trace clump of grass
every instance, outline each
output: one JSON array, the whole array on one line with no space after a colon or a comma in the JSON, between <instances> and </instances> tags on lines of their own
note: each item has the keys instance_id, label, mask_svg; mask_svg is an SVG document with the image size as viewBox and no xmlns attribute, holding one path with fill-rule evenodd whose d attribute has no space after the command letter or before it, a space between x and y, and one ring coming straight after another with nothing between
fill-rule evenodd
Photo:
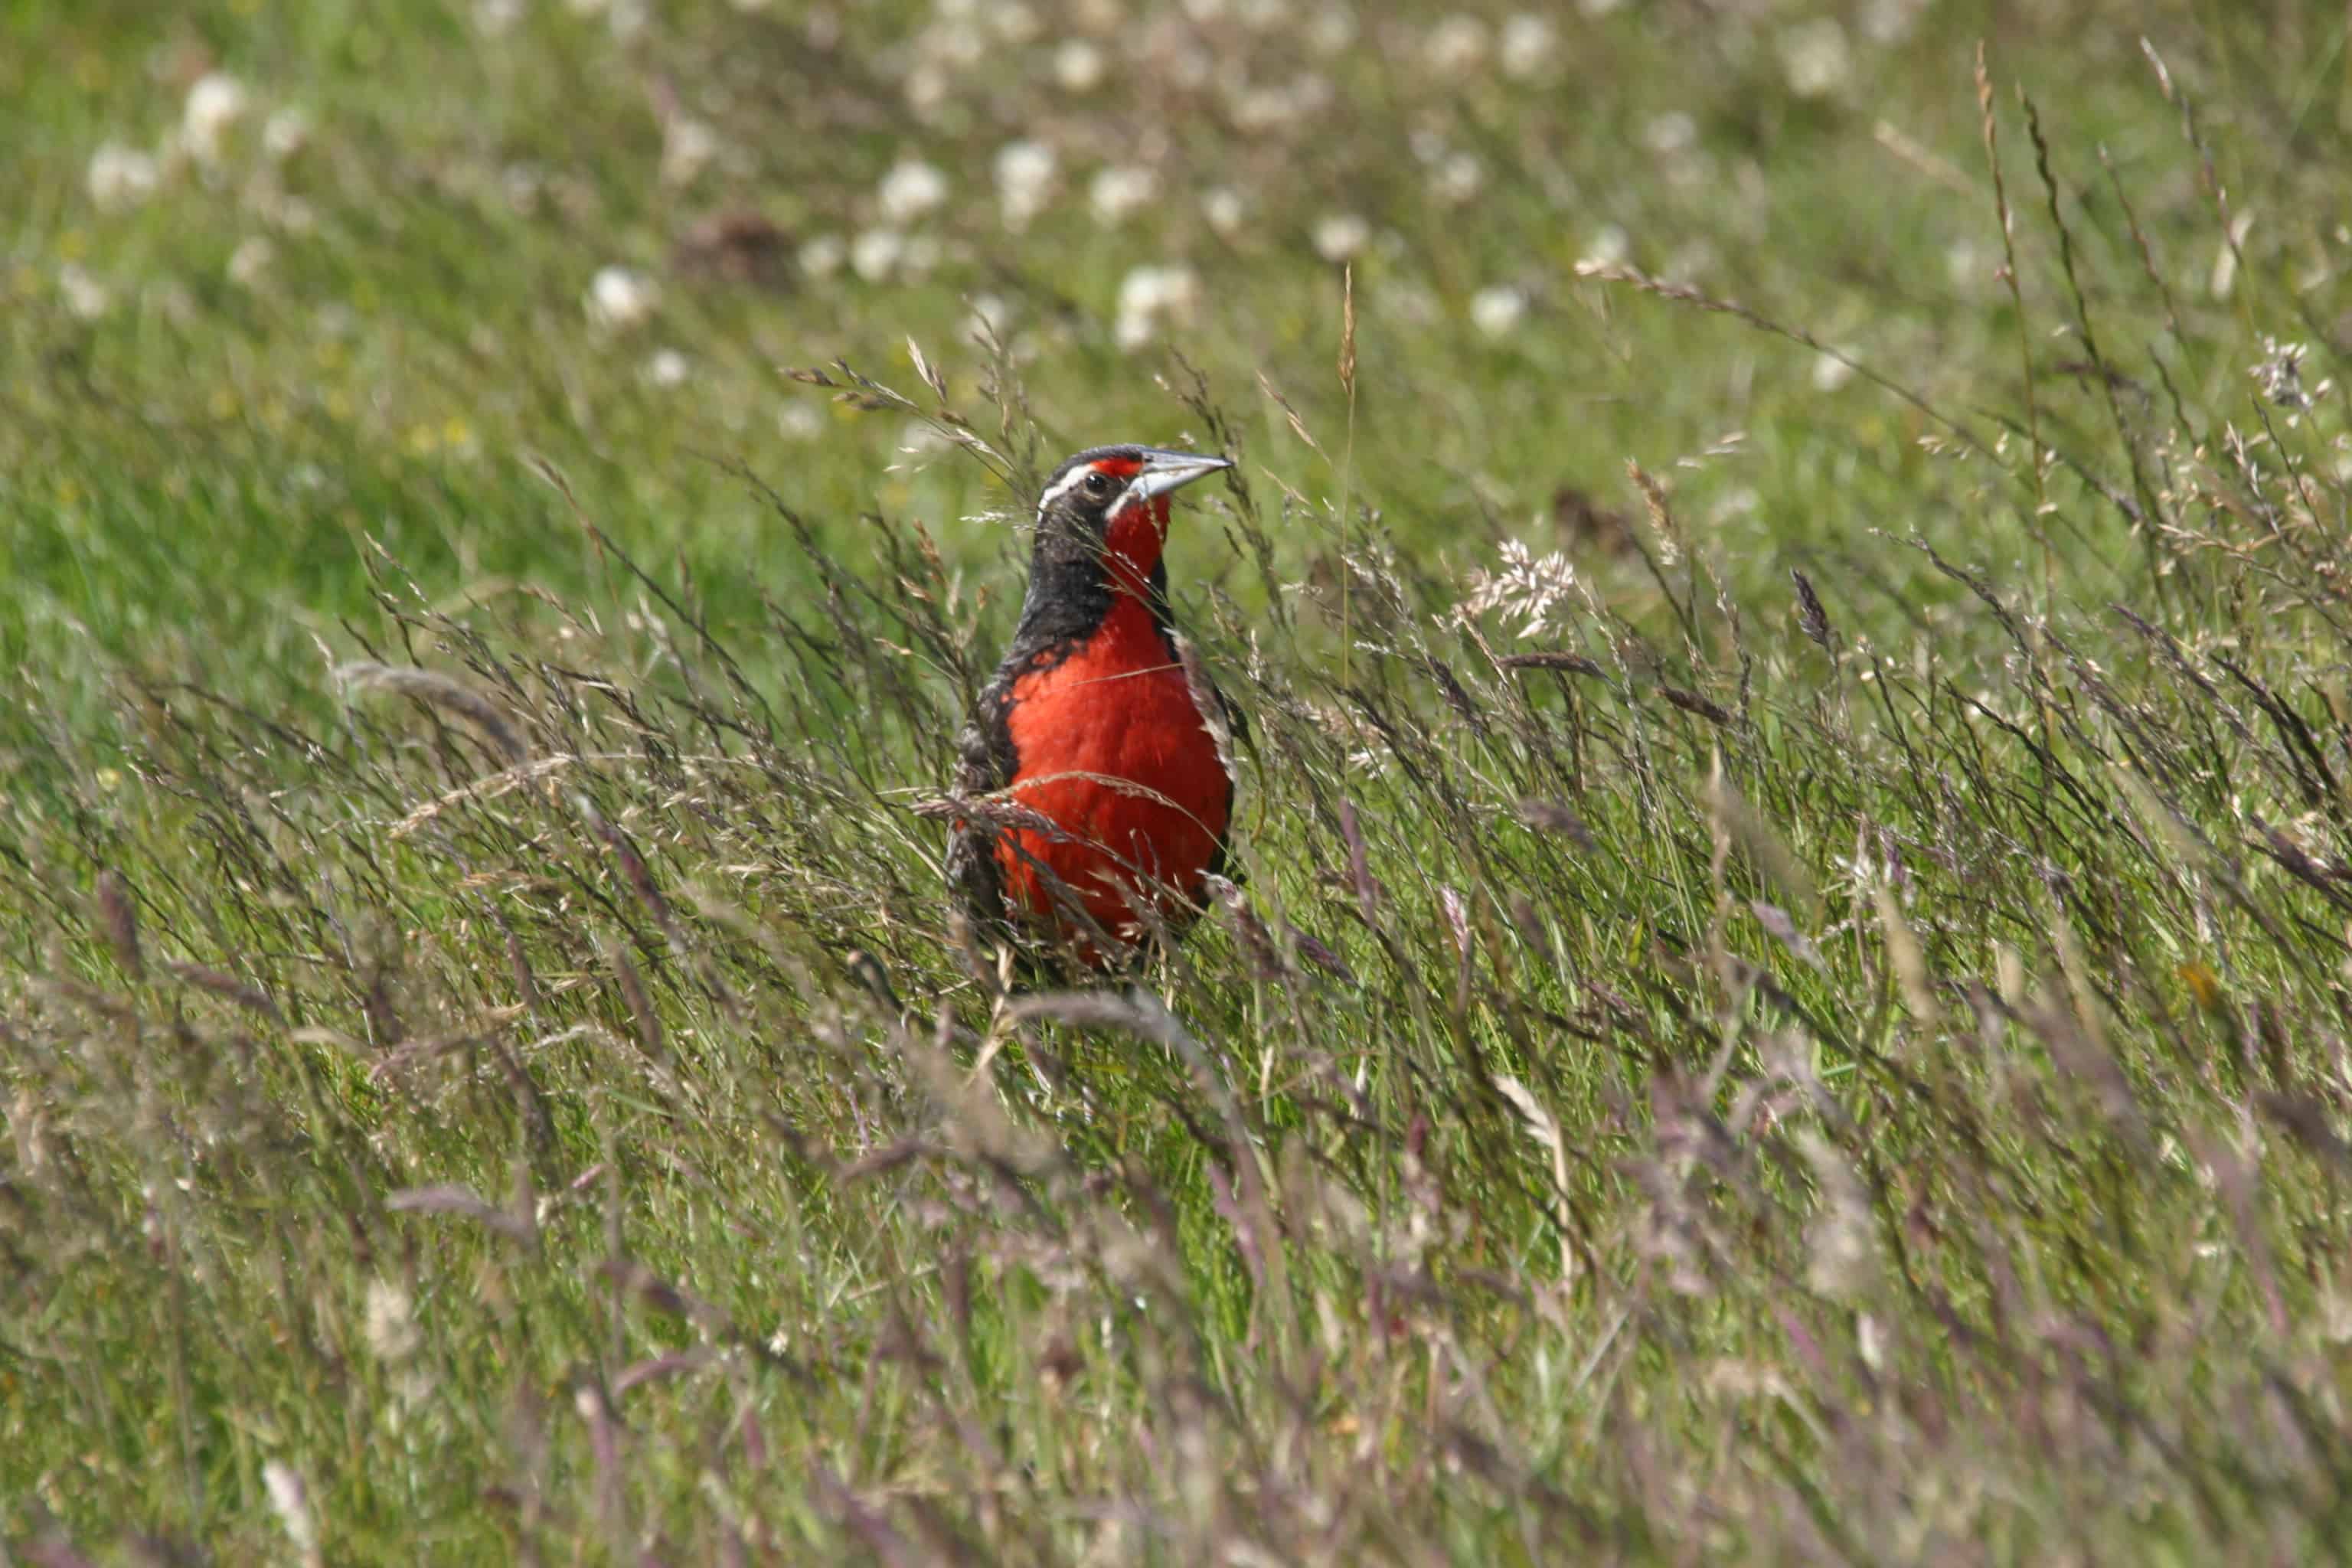
<instances>
[{"instance_id":1,"label":"clump of grass","mask_svg":"<svg viewBox=\"0 0 2352 1568\"><path fill-rule=\"evenodd\" d=\"M2007 416L1917 401L1939 468L1918 510L1843 548L1786 552L1765 597L1649 462L1629 469L1627 561L1575 570L1520 550L1482 581L1401 535L1374 474L1350 473L1348 516L1255 464L1213 507L1278 610L1196 591L1187 620L1252 723L1237 877L1192 940L1140 986L1018 995L949 922L929 797L1009 610L895 514L821 522L751 483L801 587L738 619L559 493L604 569L602 592L459 595L371 550L370 610L329 627L308 689L260 702L185 668L122 670L102 720L20 693L7 721L27 778L0 825L15 967L1 1015L1 1530L28 1550L554 1560L2082 1560L2321 1556L2344 1536L2346 992L2344 395L2310 351L2254 342L2293 303L2261 294L2246 325L2151 306L2135 247L2094 287L2065 154L2029 130L2079 337L2105 343L2087 378L2040 359L2022 458ZM1198 379L1170 410L1247 458L1252 425ZM996 450L1033 465L1037 438L1004 362ZM1634 287L1772 328L1766 311L1622 268ZM1369 331L1349 373L1371 399L1400 388ZM2093 308L2166 323L2144 355Z\"/></svg>"}]
</instances>

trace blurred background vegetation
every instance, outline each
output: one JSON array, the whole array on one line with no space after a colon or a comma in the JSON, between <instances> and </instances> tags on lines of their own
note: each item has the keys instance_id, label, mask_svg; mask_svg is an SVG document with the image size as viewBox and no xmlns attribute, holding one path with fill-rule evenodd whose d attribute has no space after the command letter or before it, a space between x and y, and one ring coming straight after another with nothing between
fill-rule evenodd
<instances>
[{"instance_id":1,"label":"blurred background vegetation","mask_svg":"<svg viewBox=\"0 0 2352 1568\"><path fill-rule=\"evenodd\" d=\"M1158 383L1189 363L1244 420L1251 465L1318 499L1357 486L1407 549L1473 558L1507 535L1600 559L1632 458L1676 481L1685 510L1762 582L1793 560L1890 584L1917 574L1867 541L1872 524L1956 531L1990 562L2015 555L2024 531L1975 506L1915 444L1929 422L1814 352L1577 278L1579 261L1613 261L1748 304L1956 413L2021 405L2021 355L1970 69L1980 38L1994 72L2031 353L2048 404L2104 416L2065 363L2081 362L2018 97L2039 102L2093 309L2140 281L2132 214L2189 329L2249 311L2179 107L2161 93L2142 34L2201 107L2246 268L2334 329L2347 213L2328 149L2344 134L2343 18L2324 5L1591 4L1519 13L1249 0L1130 8L1105 0L836 5L571 0L183 6L11 0L0 113L8 155L0 469L12 583L0 645L18 663L92 651L258 669L302 665L318 622L358 604L369 538L449 593L519 576L562 588L594 568L530 457L551 461L614 537L688 571L723 615L796 586L740 461L856 553L862 511L913 517L955 558L987 562L1015 542L972 517L1021 501L901 417L859 417L780 374L835 359L906 385L910 335L944 369L959 405L984 405L975 317L996 322L1048 446L1183 437L1188 421ZM2156 354L2192 402L2234 395L2244 372L2119 322L2117 355ZM1342 263L1355 268L1363 369L1351 427L1335 373ZM1179 546L1180 576L1224 578L1234 553L1207 531ZM1259 377L1294 405L1328 458L1298 443Z\"/></svg>"},{"instance_id":2,"label":"blurred background vegetation","mask_svg":"<svg viewBox=\"0 0 2352 1568\"><path fill-rule=\"evenodd\" d=\"M2342 5L1643 0L1379 5L1342 1L310 0L0 0L0 1562L163 1561L2305 1562L2352 1541L2347 885L2352 865L2346 343L2352 341L2352 67ZM1177 606L1252 721L1234 889L1142 990L1016 998L945 917L929 795L1018 595L1029 470L1119 438L1226 450L1237 482L1187 491L1171 559Z\"/></svg>"}]
</instances>

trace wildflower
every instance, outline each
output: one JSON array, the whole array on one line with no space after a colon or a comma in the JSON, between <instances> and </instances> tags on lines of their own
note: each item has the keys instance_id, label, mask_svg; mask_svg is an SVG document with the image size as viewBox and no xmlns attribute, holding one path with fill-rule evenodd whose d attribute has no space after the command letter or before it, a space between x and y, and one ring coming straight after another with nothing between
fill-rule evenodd
<instances>
[{"instance_id":1,"label":"wildflower","mask_svg":"<svg viewBox=\"0 0 2352 1568\"><path fill-rule=\"evenodd\" d=\"M1872 42L1884 46L1899 44L1910 37L1928 0L1871 0L1863 10L1863 30Z\"/></svg>"},{"instance_id":2,"label":"wildflower","mask_svg":"<svg viewBox=\"0 0 2352 1568\"><path fill-rule=\"evenodd\" d=\"M1696 144L1698 132L1695 119L1686 112L1673 110L1657 115L1649 121L1643 130L1643 142L1653 152L1664 156L1684 152Z\"/></svg>"},{"instance_id":3,"label":"wildflower","mask_svg":"<svg viewBox=\"0 0 2352 1568\"><path fill-rule=\"evenodd\" d=\"M1158 193L1159 184L1158 174L1150 168L1137 165L1113 165L1097 172L1089 189L1089 205L1097 221L1107 226L1120 223L1133 212L1149 204Z\"/></svg>"},{"instance_id":4,"label":"wildflower","mask_svg":"<svg viewBox=\"0 0 2352 1568\"><path fill-rule=\"evenodd\" d=\"M1850 382L1853 374L1853 368L1847 360L1827 352L1816 355L1811 374L1811 384L1816 390L1825 394L1833 393L1841 389Z\"/></svg>"},{"instance_id":5,"label":"wildflower","mask_svg":"<svg viewBox=\"0 0 2352 1568\"><path fill-rule=\"evenodd\" d=\"M1485 170L1479 159L1469 152L1455 152L1443 159L1433 173L1430 181L1432 191L1440 200L1459 205L1473 198L1483 185Z\"/></svg>"},{"instance_id":6,"label":"wildflower","mask_svg":"<svg viewBox=\"0 0 2352 1568\"><path fill-rule=\"evenodd\" d=\"M1327 56L1339 54L1349 47L1357 39L1359 29L1354 13L1345 5L1332 4L1321 7L1308 25L1307 37L1309 47L1317 53Z\"/></svg>"},{"instance_id":7,"label":"wildflower","mask_svg":"<svg viewBox=\"0 0 2352 1568\"><path fill-rule=\"evenodd\" d=\"M1513 286L1498 285L1480 289L1470 301L1469 313L1474 326L1486 337L1496 340L1506 338L1517 330L1526 314L1528 301L1522 290Z\"/></svg>"},{"instance_id":8,"label":"wildflower","mask_svg":"<svg viewBox=\"0 0 2352 1568\"><path fill-rule=\"evenodd\" d=\"M717 132L707 122L686 116L672 116L665 125L659 174L662 184L677 188L691 184L719 151L720 145Z\"/></svg>"},{"instance_id":9,"label":"wildflower","mask_svg":"<svg viewBox=\"0 0 2352 1568\"><path fill-rule=\"evenodd\" d=\"M1245 216L1245 203L1241 194L1231 186L1216 186L1203 194L1202 205L1204 218L1213 232L1230 238L1240 227Z\"/></svg>"},{"instance_id":10,"label":"wildflower","mask_svg":"<svg viewBox=\"0 0 2352 1568\"><path fill-rule=\"evenodd\" d=\"M67 263L58 269L58 286L69 312L83 321L93 321L105 314L111 302L110 290L78 264Z\"/></svg>"},{"instance_id":11,"label":"wildflower","mask_svg":"<svg viewBox=\"0 0 2352 1568\"><path fill-rule=\"evenodd\" d=\"M1991 273L1985 254L1973 240L1963 238L1955 241L1946 247L1944 258L1948 279L1956 289L1973 289L1987 281Z\"/></svg>"},{"instance_id":12,"label":"wildflower","mask_svg":"<svg viewBox=\"0 0 2352 1568\"><path fill-rule=\"evenodd\" d=\"M310 119L301 110L289 107L275 110L265 122L262 139L263 152L273 161L283 162L294 157L308 143L310 129Z\"/></svg>"},{"instance_id":13,"label":"wildflower","mask_svg":"<svg viewBox=\"0 0 2352 1568\"><path fill-rule=\"evenodd\" d=\"M950 93L950 82L947 70L937 63L927 59L919 62L905 75L903 91L908 107L919 117L928 119L945 103Z\"/></svg>"},{"instance_id":14,"label":"wildflower","mask_svg":"<svg viewBox=\"0 0 2352 1568\"><path fill-rule=\"evenodd\" d=\"M987 20L992 29L1002 41L1017 47L1033 41L1043 27L1035 10L1023 0L1002 0L988 12Z\"/></svg>"},{"instance_id":15,"label":"wildflower","mask_svg":"<svg viewBox=\"0 0 2352 1568\"><path fill-rule=\"evenodd\" d=\"M658 288L652 280L625 267L606 266L594 274L584 307L593 324L611 330L625 330L642 324L658 305Z\"/></svg>"},{"instance_id":16,"label":"wildflower","mask_svg":"<svg viewBox=\"0 0 2352 1568\"><path fill-rule=\"evenodd\" d=\"M945 201L950 191L947 177L937 166L911 158L897 163L883 179L878 193L879 209L886 221L895 225L904 225L932 211Z\"/></svg>"},{"instance_id":17,"label":"wildflower","mask_svg":"<svg viewBox=\"0 0 2352 1568\"><path fill-rule=\"evenodd\" d=\"M1087 38L1072 38L1064 42L1055 53L1053 65L1055 79L1064 89L1072 93L1087 93L1099 84L1105 73L1106 64L1101 48Z\"/></svg>"},{"instance_id":18,"label":"wildflower","mask_svg":"<svg viewBox=\"0 0 2352 1568\"><path fill-rule=\"evenodd\" d=\"M1498 59L1503 75L1514 80L1527 80L1542 73L1552 63L1557 48L1557 33L1550 20L1541 14L1518 13L1507 19L1499 35Z\"/></svg>"},{"instance_id":19,"label":"wildflower","mask_svg":"<svg viewBox=\"0 0 2352 1568\"><path fill-rule=\"evenodd\" d=\"M248 236L238 244L227 263L226 275L233 283L247 289L257 288L274 258L274 249L268 239L260 236Z\"/></svg>"},{"instance_id":20,"label":"wildflower","mask_svg":"<svg viewBox=\"0 0 2352 1568\"><path fill-rule=\"evenodd\" d=\"M1047 205L1057 167L1057 156L1049 145L1034 140L1017 140L999 149L992 163L1004 226L1016 232L1025 227Z\"/></svg>"},{"instance_id":21,"label":"wildflower","mask_svg":"<svg viewBox=\"0 0 2352 1568\"><path fill-rule=\"evenodd\" d=\"M1573 563L1558 552L1536 559L1523 542L1509 540L1501 544L1501 571L1493 573L1475 569L1471 576L1471 593L1452 612L1458 621L1497 610L1524 620L1519 635L1524 638L1540 635L1552 621L1555 607L1576 594L1579 585Z\"/></svg>"},{"instance_id":22,"label":"wildflower","mask_svg":"<svg viewBox=\"0 0 2352 1568\"><path fill-rule=\"evenodd\" d=\"M1800 98L1817 99L1835 93L1844 86L1852 71L1852 56L1843 28L1835 18L1823 16L1792 26L1781 36L1780 50L1784 77L1790 90Z\"/></svg>"},{"instance_id":23,"label":"wildflower","mask_svg":"<svg viewBox=\"0 0 2352 1568\"><path fill-rule=\"evenodd\" d=\"M1622 263L1630 254L1630 237L1624 227L1612 224L1605 226L1596 233L1579 262L1580 267L1589 263L1603 266L1613 266Z\"/></svg>"},{"instance_id":24,"label":"wildflower","mask_svg":"<svg viewBox=\"0 0 2352 1568\"><path fill-rule=\"evenodd\" d=\"M656 387L670 388L683 384L688 378L690 371L689 363L684 353L675 348L665 347L656 351L646 362L644 371L645 381Z\"/></svg>"},{"instance_id":25,"label":"wildflower","mask_svg":"<svg viewBox=\"0 0 2352 1568\"><path fill-rule=\"evenodd\" d=\"M94 204L103 210L120 210L138 205L152 195L161 181L157 160L145 152L110 142L101 145L92 155L87 172L87 187Z\"/></svg>"},{"instance_id":26,"label":"wildflower","mask_svg":"<svg viewBox=\"0 0 2352 1568\"><path fill-rule=\"evenodd\" d=\"M1139 266L1130 270L1120 283L1113 337L1121 348L1132 351L1153 340L1164 321L1181 326L1188 323L1198 307L1200 283L1191 268L1181 264Z\"/></svg>"},{"instance_id":27,"label":"wildflower","mask_svg":"<svg viewBox=\"0 0 2352 1568\"><path fill-rule=\"evenodd\" d=\"M811 279L824 279L837 271L847 258L848 249L846 242L837 235L828 233L816 236L803 244L798 252L797 260L801 270Z\"/></svg>"},{"instance_id":28,"label":"wildflower","mask_svg":"<svg viewBox=\"0 0 2352 1568\"><path fill-rule=\"evenodd\" d=\"M263 1465L263 1476L270 1504L296 1552L306 1562L320 1561L319 1530L303 1478L295 1468L273 1458Z\"/></svg>"},{"instance_id":29,"label":"wildflower","mask_svg":"<svg viewBox=\"0 0 2352 1568\"><path fill-rule=\"evenodd\" d=\"M184 104L183 134L185 146L197 162L210 165L220 160L222 138L248 108L247 90L235 78L215 71L200 79L191 89Z\"/></svg>"},{"instance_id":30,"label":"wildflower","mask_svg":"<svg viewBox=\"0 0 2352 1568\"><path fill-rule=\"evenodd\" d=\"M898 266L906 251L906 237L894 229L876 228L860 233L850 244L848 258L851 268L858 278L869 283L883 281Z\"/></svg>"},{"instance_id":31,"label":"wildflower","mask_svg":"<svg viewBox=\"0 0 2352 1568\"><path fill-rule=\"evenodd\" d=\"M1360 251L1370 237L1370 226L1367 220L1355 214L1328 215L1318 222L1313 236L1314 248L1325 261L1336 263L1348 260Z\"/></svg>"},{"instance_id":32,"label":"wildflower","mask_svg":"<svg viewBox=\"0 0 2352 1568\"><path fill-rule=\"evenodd\" d=\"M1441 78L1464 78L1485 64L1489 45L1486 25L1475 16L1458 13L1441 19L1431 30L1423 45L1423 58L1430 69Z\"/></svg>"},{"instance_id":33,"label":"wildflower","mask_svg":"<svg viewBox=\"0 0 2352 1568\"><path fill-rule=\"evenodd\" d=\"M818 410L804 399L795 398L787 401L780 407L777 421L779 434L788 440L802 442L813 440L824 433L824 419Z\"/></svg>"},{"instance_id":34,"label":"wildflower","mask_svg":"<svg viewBox=\"0 0 2352 1568\"><path fill-rule=\"evenodd\" d=\"M421 1349L423 1338L415 1320L413 1298L404 1288L383 1279L371 1280L366 1291L363 1327L364 1337L373 1353L381 1360L393 1363L403 1362Z\"/></svg>"},{"instance_id":35,"label":"wildflower","mask_svg":"<svg viewBox=\"0 0 2352 1568\"><path fill-rule=\"evenodd\" d=\"M1287 87L1267 86L1243 87L1231 99L1229 112L1235 128L1245 133L1263 133L1297 121L1320 104L1319 79L1307 78Z\"/></svg>"}]
</instances>

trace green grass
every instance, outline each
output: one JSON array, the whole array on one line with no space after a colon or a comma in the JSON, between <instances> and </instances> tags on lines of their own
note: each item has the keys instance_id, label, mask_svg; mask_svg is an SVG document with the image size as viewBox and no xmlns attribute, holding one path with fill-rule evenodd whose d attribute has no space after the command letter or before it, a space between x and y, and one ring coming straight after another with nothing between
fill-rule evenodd
<instances>
[{"instance_id":1,"label":"green grass","mask_svg":"<svg viewBox=\"0 0 2352 1568\"><path fill-rule=\"evenodd\" d=\"M1563 18L1543 70L1438 69L1429 12L1357 15L1354 43L1324 55L1312 5L1105 29L1105 83L1075 91L1053 61L1087 8L854 8L815 32L796 6L665 5L637 32L548 3L488 33L471 6L15 5L0 57L0 337L1 746L0 1551L33 1561L2179 1562L2323 1560L2349 1538L2351 756L2342 169L2352 120L2341 9L1927 10L1886 41L1847 15L1850 75L1811 100L1787 80L1801 15L1656 5ZM1137 992L1009 996L946 913L931 799L1018 597L1024 465L1122 437L1229 450L1234 482L1186 492L1173 562L1181 613L1251 719L1235 894ZM924 277L807 273L803 245L875 227L877 182L914 155L947 174ZM88 187L101 143L155 150L210 68L248 95L211 163L168 158L146 201L102 210ZM1199 279L1193 318L1121 348L1120 279L1178 260ZM688 235L726 211L758 211L788 237L756 280L696 265ZM1016 136L1057 148L1057 199L1008 233L989 170ZM1462 615L1508 540L1573 561L1571 589ZM1344 385L1339 268L1315 255L1320 218L1369 218ZM1098 223L1087 184L1107 159L1153 166L1166 205ZM648 321L600 329L582 301L607 265L660 284ZM1970 62L1983 37L2018 279L2012 297ZM667 114L707 123L718 153L688 182L661 176ZM1298 119L1243 125L1237 92L1322 80ZM841 361L893 392L840 399L784 372ZM1010 481L937 441L951 416L1012 457ZM965 333L975 295L1010 310L1002 355ZM1516 287L1526 318L1489 338L1470 304ZM1478 189L1439 195L1427 171L1467 152ZM1244 201L1230 234L1202 216L1214 186ZM290 155L264 145L283 108L309 125Z\"/></svg>"}]
</instances>

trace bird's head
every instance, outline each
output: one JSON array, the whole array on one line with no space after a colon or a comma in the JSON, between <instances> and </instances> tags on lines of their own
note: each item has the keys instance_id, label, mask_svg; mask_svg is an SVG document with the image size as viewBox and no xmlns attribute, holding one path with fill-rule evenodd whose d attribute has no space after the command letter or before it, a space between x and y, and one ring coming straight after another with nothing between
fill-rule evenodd
<instances>
[{"instance_id":1,"label":"bird's head","mask_svg":"<svg viewBox=\"0 0 2352 1568\"><path fill-rule=\"evenodd\" d=\"M1051 476L1040 494L1035 552L1038 564L1100 563L1121 588L1140 595L1160 563L1169 527L1169 496L1181 486L1233 466L1229 459L1136 446L1118 446L1089 449L1066 459Z\"/></svg>"}]
</instances>

